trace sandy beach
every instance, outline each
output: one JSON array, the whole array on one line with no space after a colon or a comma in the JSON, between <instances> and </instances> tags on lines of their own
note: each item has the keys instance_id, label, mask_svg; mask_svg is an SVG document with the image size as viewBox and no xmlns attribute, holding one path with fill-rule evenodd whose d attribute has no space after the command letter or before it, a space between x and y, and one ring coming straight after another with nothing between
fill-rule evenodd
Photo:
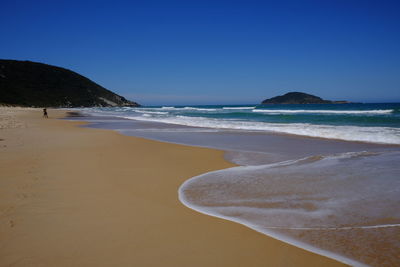
<instances>
[{"instance_id":1,"label":"sandy beach","mask_svg":"<svg viewBox=\"0 0 400 267\"><path fill-rule=\"evenodd\" d=\"M223 160L223 151L178 145L125 136L113 131L77 127L83 123L56 119L65 116L66 110L49 110L50 119L43 119L41 109L0 108L0 266L325 266L345 266L333 260L275 240L238 224L198 213L185 207L178 199L178 188L186 179L210 171L229 167L233 164Z\"/></svg>"}]
</instances>

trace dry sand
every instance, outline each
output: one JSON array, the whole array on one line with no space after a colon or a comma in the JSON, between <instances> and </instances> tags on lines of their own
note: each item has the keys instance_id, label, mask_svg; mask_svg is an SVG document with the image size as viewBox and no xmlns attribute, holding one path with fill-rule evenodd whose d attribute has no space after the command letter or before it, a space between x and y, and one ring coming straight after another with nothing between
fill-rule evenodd
<instances>
[{"instance_id":1,"label":"dry sand","mask_svg":"<svg viewBox=\"0 0 400 267\"><path fill-rule=\"evenodd\" d=\"M40 109L0 108L0 266L325 266L343 266L343 264L270 238L238 224L204 215L188 209L179 202L177 191L180 185L188 178L209 171L228 167L232 165L223 160L223 151L177 145L124 136L112 131L76 127L82 123L54 119L65 115L65 111L49 110L50 119L42 119Z\"/></svg>"}]
</instances>

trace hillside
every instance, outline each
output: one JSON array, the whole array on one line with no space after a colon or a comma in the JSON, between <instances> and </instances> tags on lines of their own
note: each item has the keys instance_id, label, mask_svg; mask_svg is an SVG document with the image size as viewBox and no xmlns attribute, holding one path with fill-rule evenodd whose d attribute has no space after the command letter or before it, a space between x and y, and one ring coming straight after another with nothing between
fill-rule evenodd
<instances>
[{"instance_id":1,"label":"hillside","mask_svg":"<svg viewBox=\"0 0 400 267\"><path fill-rule=\"evenodd\" d=\"M130 101L97 84L83 76L70 70L45 64L27 61L5 60L0 60L0 104L23 106L44 107L92 107L97 106L101 107L118 106L140 106L135 102Z\"/></svg>"},{"instance_id":2,"label":"hillside","mask_svg":"<svg viewBox=\"0 0 400 267\"><path fill-rule=\"evenodd\" d=\"M300 92L289 92L284 95L271 98L262 101L262 104L322 104L343 103L347 103L347 101L335 101L325 100L319 97L313 95Z\"/></svg>"}]
</instances>

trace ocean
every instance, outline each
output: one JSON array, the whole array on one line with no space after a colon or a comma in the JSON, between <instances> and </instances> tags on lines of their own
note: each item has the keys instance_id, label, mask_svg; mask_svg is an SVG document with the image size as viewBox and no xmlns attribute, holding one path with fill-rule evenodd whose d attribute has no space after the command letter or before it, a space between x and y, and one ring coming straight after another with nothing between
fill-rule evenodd
<instances>
[{"instance_id":1,"label":"ocean","mask_svg":"<svg viewBox=\"0 0 400 267\"><path fill-rule=\"evenodd\" d=\"M89 127L112 129L124 134L167 142L220 149L226 151L225 158L239 166L191 177L179 188L179 198L183 204L202 213L237 222L262 233L303 248L355 266L399 266L400 229L400 103L353 104L283 105L221 105L199 106L157 106L134 108L127 107L115 108L92 108L78 109L86 116L82 119L90 122Z\"/></svg>"}]
</instances>

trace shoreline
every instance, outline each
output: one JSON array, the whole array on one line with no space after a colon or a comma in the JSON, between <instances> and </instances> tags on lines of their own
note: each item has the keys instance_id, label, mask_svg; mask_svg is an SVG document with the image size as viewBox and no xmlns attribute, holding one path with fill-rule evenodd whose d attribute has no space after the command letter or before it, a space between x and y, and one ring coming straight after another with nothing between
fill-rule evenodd
<instances>
[{"instance_id":1,"label":"shoreline","mask_svg":"<svg viewBox=\"0 0 400 267\"><path fill-rule=\"evenodd\" d=\"M344 264L352 266L366 267L367 265L350 258L345 257L330 251L321 249L292 238L283 236L273 232L268 232L254 225L249 224L238 219L211 213L187 202L182 192L183 187L200 176L207 174L208 172L194 177L190 177L182 183L178 190L178 199L184 206L197 212L205 215L236 223L244 226L270 238L278 240L285 243L310 252L319 255L332 259ZM207 146L188 144L171 141L165 141L161 139L154 139L143 137L139 137L132 135L126 135L137 138L143 138L148 140L176 145L180 145L192 147L196 147L222 151L226 154L230 151L219 148L215 148L211 146ZM327 140L326 138L305 136L286 133L277 133L270 133L274 135L288 136L294 138L298 137L308 139L316 139ZM69 114L64 119L75 117L82 117L83 120L89 124L83 126L91 128L89 122L85 120L85 115L81 114L78 112L68 112ZM243 166L229 160L224 156L225 161L235 165L227 168L209 171L210 173L232 168L240 167ZM353 143L370 144L369 142L334 139L329 140ZM400 145L388 144L378 144L384 146L400 146ZM130 121L133 120L122 117L117 117L116 118ZM122 135L126 134L121 133L117 130L111 129L106 129L118 132ZM99 128L103 130L107 128ZM186 127L192 127L191 125ZM253 131L257 133L259 131Z\"/></svg>"},{"instance_id":2,"label":"shoreline","mask_svg":"<svg viewBox=\"0 0 400 267\"><path fill-rule=\"evenodd\" d=\"M224 212L229 213L229 211L223 209L224 204L222 204L222 210L218 211L219 203L212 200L214 197L204 195L203 199L210 197L210 202L205 206L198 206L194 203L182 201L186 206L198 212L211 216L238 223L250 228L263 234L318 254L327 256L341 262L357 266L368 266L365 264L370 264L374 265L378 262L387 262L383 259L387 257L396 261L393 254L396 245L390 238L388 233L392 231L392 236L395 235L396 230L379 230L383 236L381 240L387 240L378 243L382 245L386 242L387 246L387 251L391 248L390 252L366 252L371 260L366 262L361 261L365 256L362 251L374 246L374 244L367 242L362 249L352 250L351 246L356 247L356 241L352 242L352 238L348 239L345 245L338 249L334 246L340 246L337 238L343 234L342 230L351 230L351 234L362 229L393 229L399 226L396 224L375 225L363 227L351 227L313 228L296 227L286 228L276 227L268 228L260 227L257 223L242 219L239 214L225 217ZM226 144L233 141L233 143L252 142L249 138L241 138L246 135L254 138L261 135L254 133L234 133L208 131L207 129L201 130L196 134L197 130L191 127L173 126L163 123L135 122L135 120L128 120L117 117L97 117L95 114L93 118L89 117L82 118L91 123L87 127L105 129L111 129L129 136L136 136L147 139L175 144L179 144L198 147L206 147L225 151L225 159L239 166L258 165L270 164L272 162L262 162L253 158L249 162L246 158L246 154L242 159L243 147L231 149L222 144ZM290 147L295 147L299 151L299 145L301 141L306 141L308 145L300 144L300 150L308 151L307 145L320 147L325 149L318 149L307 155L297 155L293 158L280 159L277 163L288 160L293 160L297 161L301 158L312 158L316 155L326 155L328 158L342 155L346 157L351 154L360 156L367 151L377 151L371 153L377 155L384 151L395 150L399 146L391 145L372 144L346 141L330 140L322 140L318 138L303 138L292 136L281 136L271 135L271 139L265 139L263 143L261 138L255 139L258 144L264 143L268 144L268 149L263 152L255 152L257 154L276 155L276 143L286 146L279 138L296 142ZM223 177L225 172L236 172L229 168L221 170L208 172L201 175L193 182L194 186L187 197L201 195L203 190L199 187L197 192L192 190L196 187L197 180L200 185L203 180L201 177L213 177L217 180L220 172ZM312 242L305 242L301 235L296 237L289 235L293 234L298 235L291 230L315 230L310 236L317 240L319 231L325 238L332 239L330 243L322 241L315 242L311 240L306 240ZM170 137L174 135L164 135L175 128L179 133L181 128L183 133L175 135L175 139ZM363 239L374 232L362 232L353 240ZM159 129L163 134L154 135L150 133L155 129ZM238 201L244 200L242 209L246 209L247 205L245 200L238 196ZM337 235L329 233L329 230L339 231ZM252 211L243 211L243 216L247 216ZM211 138L221 135L224 140ZM292 234L286 235L283 231L289 230ZM237 207L234 202L230 202L232 208ZM179 192L183 193L185 190L181 187ZM227 191L229 191L229 182L227 181ZM375 237L369 236L369 240L373 240ZM184 134L187 128L190 133ZM250 149L247 153L255 153ZM232 136L236 136L236 140L233 140ZM216 140L223 141L216 144ZM164 134L163 129L168 129ZM197 143L196 140L204 140ZM269 218L263 218L268 222ZM271 147L272 143L275 148ZM328 148L325 144L329 144ZM177 138L182 136L182 139ZM386 261L391 262L391 260Z\"/></svg>"},{"instance_id":3,"label":"shoreline","mask_svg":"<svg viewBox=\"0 0 400 267\"><path fill-rule=\"evenodd\" d=\"M184 186L193 181L199 178L199 176L195 176L187 180L183 183L179 189L179 199L183 205L200 213L205 215L214 217L240 224L261 234L266 236L296 247L310 252L319 255L324 256L337 261L346 265L352 266L363 267L369 266L353 259L342 256L333 252L321 249L295 239L281 235L272 231L268 231L256 225L251 224L242 220L232 217L221 215L207 211L203 208L196 206L198 205L190 204L186 199L182 191ZM206 174L202 174L201 176Z\"/></svg>"},{"instance_id":4,"label":"shoreline","mask_svg":"<svg viewBox=\"0 0 400 267\"><path fill-rule=\"evenodd\" d=\"M239 224L198 213L182 205L177 196L178 189L188 178L208 172L235 166L223 159L223 152L219 150L171 144L123 135L114 131L77 127L84 123L52 119L56 113L62 117L66 110L49 110L50 120L41 119L41 110L23 110L15 116L27 127L1 129L2 149L1 159L5 164L1 168L2 177L1 184L1 236L0 266L14 265L19 266L89 266L132 265L145 266L262 266L266 264L273 266L345 266L337 261L295 247L256 232Z\"/></svg>"},{"instance_id":5,"label":"shoreline","mask_svg":"<svg viewBox=\"0 0 400 267\"><path fill-rule=\"evenodd\" d=\"M281 235L277 233L265 231L264 229L237 219L217 214L203 210L195 205L191 204L186 200L182 191L184 186L199 177L208 174L204 173L197 176L189 178L182 183L178 190L178 198L181 203L188 208L205 215L233 222L244 226L270 238L278 240L285 243L318 255L324 256L337 261L346 265L363 267L369 266L355 260L335 253L330 251L321 249L295 239ZM144 137L137 137L153 141L178 145L203 148L222 151L226 154L230 151L219 148L215 148L211 146L207 146L188 144L171 141L165 141L161 139L153 139ZM88 123L82 126L90 128L91 121L85 121L85 115L81 114L78 112L68 112L68 116L62 119L68 120L68 118L79 117L78 121L82 120ZM234 165L227 168L209 171L210 173L243 166L229 160L224 156L225 160ZM278 135L297 137L297 135L281 133L274 133ZM308 139L324 139L324 138L304 136L299 136ZM105 129L115 131L122 135L126 134L121 133L117 130L105 128L96 128L99 129ZM336 140L338 141L357 143L365 143L365 142ZM117 117L115 118L131 121L131 119ZM136 137L138 136L130 135L126 135L126 136ZM388 146L395 146L393 145L384 144Z\"/></svg>"}]
</instances>

